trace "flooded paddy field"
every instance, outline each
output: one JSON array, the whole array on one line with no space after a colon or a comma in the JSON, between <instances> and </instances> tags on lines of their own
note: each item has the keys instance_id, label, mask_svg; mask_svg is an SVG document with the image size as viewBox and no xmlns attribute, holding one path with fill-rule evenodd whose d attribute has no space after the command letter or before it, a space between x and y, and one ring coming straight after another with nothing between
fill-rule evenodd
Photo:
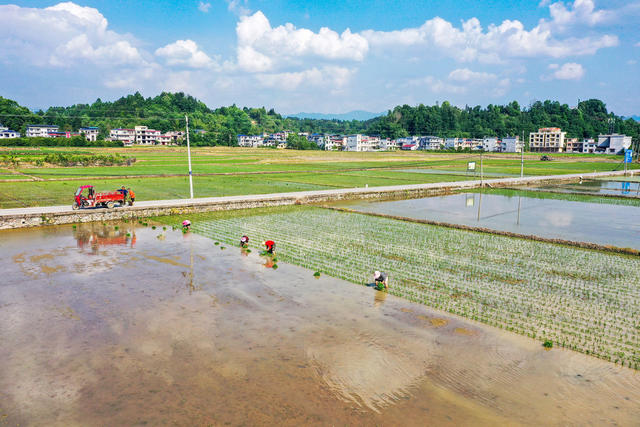
<instances>
[{"instance_id":1,"label":"flooded paddy field","mask_svg":"<svg viewBox=\"0 0 640 427\"><path fill-rule=\"evenodd\" d=\"M241 234L250 235L256 250L262 240L273 239L278 244L278 259L354 283L365 284L371 282L374 269L389 273L392 284L389 292L403 298L542 341L551 340L555 345L575 350L636 369L640 368L640 257L630 256L515 238L312 207L289 207L192 215L193 232L233 245ZM169 217L161 220L177 225L180 219Z\"/></svg>"},{"instance_id":2,"label":"flooded paddy field","mask_svg":"<svg viewBox=\"0 0 640 427\"><path fill-rule=\"evenodd\" d=\"M479 192L467 192L435 197L388 201L364 201L342 202L335 205L358 211L376 213L478 227L548 238L585 242L628 248L640 249L640 201L609 198L577 196L575 200L566 200L564 195L539 193L535 191L519 191L498 189Z\"/></svg>"},{"instance_id":3,"label":"flooded paddy field","mask_svg":"<svg viewBox=\"0 0 640 427\"><path fill-rule=\"evenodd\" d=\"M552 185L548 185L532 188L541 191L549 190L580 194L583 193L595 193L609 195L625 196L628 197L633 196L640 197L640 180L636 177L619 177L619 179L595 180L586 180L579 183L567 183Z\"/></svg>"},{"instance_id":4,"label":"flooded paddy field","mask_svg":"<svg viewBox=\"0 0 640 427\"><path fill-rule=\"evenodd\" d=\"M538 342L453 316L368 288L323 275L318 280L312 276L313 271L281 262L277 270L263 257L189 233L109 223L0 232L2 278L0 288L0 425L124 425L317 424L489 425L504 424L610 424L633 425L640 417L640 382L635 371L564 349L544 350Z\"/></svg>"}]
</instances>

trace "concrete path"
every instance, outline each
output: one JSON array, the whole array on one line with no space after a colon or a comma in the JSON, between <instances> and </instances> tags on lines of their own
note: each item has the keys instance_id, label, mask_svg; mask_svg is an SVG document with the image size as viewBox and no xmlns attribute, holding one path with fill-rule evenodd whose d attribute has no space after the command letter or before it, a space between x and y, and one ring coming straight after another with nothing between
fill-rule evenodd
<instances>
[{"instance_id":1,"label":"concrete path","mask_svg":"<svg viewBox=\"0 0 640 427\"><path fill-rule=\"evenodd\" d=\"M168 200L139 201L132 207L119 207L109 210L105 208L72 210L71 205L71 197L69 205L4 209L0 209L0 223L5 222L11 219L43 216L80 215L92 216L99 213L110 212L140 212L176 208L203 208L209 205L234 205L245 204L249 207L264 202L268 202L272 205L283 204L290 204L296 201L305 202L317 200L338 200L345 199L370 198L406 192L418 192L441 191L477 188L483 184L498 187L537 184L552 181L577 181L581 176L585 179L624 175L624 170L615 172L606 172L563 175L487 179L483 180L444 182L380 187L365 187L268 194L246 195Z\"/></svg>"}]
</instances>

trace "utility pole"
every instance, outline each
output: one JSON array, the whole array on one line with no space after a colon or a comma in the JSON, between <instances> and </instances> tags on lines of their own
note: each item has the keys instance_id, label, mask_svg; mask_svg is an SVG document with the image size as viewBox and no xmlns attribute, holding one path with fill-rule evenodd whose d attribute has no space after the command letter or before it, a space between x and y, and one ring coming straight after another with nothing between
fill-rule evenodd
<instances>
[{"instance_id":1,"label":"utility pole","mask_svg":"<svg viewBox=\"0 0 640 427\"><path fill-rule=\"evenodd\" d=\"M520 177L523 178L524 174L523 175L524 169L524 129L522 132L521 151L521 172Z\"/></svg>"},{"instance_id":2,"label":"utility pole","mask_svg":"<svg viewBox=\"0 0 640 427\"><path fill-rule=\"evenodd\" d=\"M188 117L189 116L185 115L186 125L187 148L188 154L188 163L189 173L190 195L190 199L194 199L193 190L192 171L191 160L190 147L189 132Z\"/></svg>"},{"instance_id":3,"label":"utility pole","mask_svg":"<svg viewBox=\"0 0 640 427\"><path fill-rule=\"evenodd\" d=\"M481 187L482 189L484 185L483 180L483 152L481 151L481 183Z\"/></svg>"}]
</instances>

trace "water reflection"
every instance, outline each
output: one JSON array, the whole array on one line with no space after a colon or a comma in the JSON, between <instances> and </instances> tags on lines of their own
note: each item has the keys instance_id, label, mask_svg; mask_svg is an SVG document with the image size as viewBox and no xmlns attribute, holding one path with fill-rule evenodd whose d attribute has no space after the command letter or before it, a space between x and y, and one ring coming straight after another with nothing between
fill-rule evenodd
<instances>
[{"instance_id":1,"label":"water reflection","mask_svg":"<svg viewBox=\"0 0 640 427\"><path fill-rule=\"evenodd\" d=\"M97 254L101 247L114 245L134 247L136 240L135 227L125 223L111 223L107 224L93 223L82 223L75 226L73 230L73 235L77 242L77 247L81 249L89 249L91 254Z\"/></svg>"},{"instance_id":2,"label":"water reflection","mask_svg":"<svg viewBox=\"0 0 640 427\"><path fill-rule=\"evenodd\" d=\"M437 197L379 202L356 201L352 202L342 202L337 205L356 210L479 227L558 239L589 242L640 249L640 207L617 205L602 203L589 203L550 199L543 199L520 196L506 196L494 194L489 191L482 193L463 193Z\"/></svg>"},{"instance_id":3,"label":"water reflection","mask_svg":"<svg viewBox=\"0 0 640 427\"><path fill-rule=\"evenodd\" d=\"M636 196L640 194L640 182L631 180L627 181L588 180L587 180L577 183L567 183L537 187L534 189L545 190L551 190L567 192L584 193L592 193L616 195Z\"/></svg>"}]
</instances>

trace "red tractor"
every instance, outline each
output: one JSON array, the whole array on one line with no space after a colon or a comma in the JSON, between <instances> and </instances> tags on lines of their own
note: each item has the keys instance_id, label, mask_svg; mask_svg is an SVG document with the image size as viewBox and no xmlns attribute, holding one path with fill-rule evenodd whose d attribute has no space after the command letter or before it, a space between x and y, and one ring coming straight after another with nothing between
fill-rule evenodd
<instances>
[{"instance_id":1,"label":"red tractor","mask_svg":"<svg viewBox=\"0 0 640 427\"><path fill-rule=\"evenodd\" d=\"M100 207L113 208L117 204L120 206L125 206L128 193L124 189L111 192L104 192L96 193L92 185L84 185L77 188L74 197L74 202L72 206L74 210L81 208ZM129 204L133 205L133 194L131 191L131 195L129 198Z\"/></svg>"}]
</instances>

